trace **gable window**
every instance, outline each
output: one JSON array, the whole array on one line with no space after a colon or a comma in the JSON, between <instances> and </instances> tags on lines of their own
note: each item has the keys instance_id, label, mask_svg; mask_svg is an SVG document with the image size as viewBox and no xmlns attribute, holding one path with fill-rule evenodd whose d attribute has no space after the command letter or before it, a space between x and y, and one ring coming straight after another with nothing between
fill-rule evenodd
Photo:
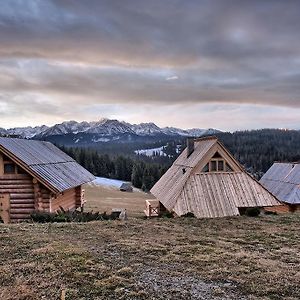
<instances>
[{"instance_id":1,"label":"gable window","mask_svg":"<svg viewBox=\"0 0 300 300\"><path fill-rule=\"evenodd\" d=\"M12 163L4 163L4 174L15 174L15 165Z\"/></svg>"},{"instance_id":2,"label":"gable window","mask_svg":"<svg viewBox=\"0 0 300 300\"><path fill-rule=\"evenodd\" d=\"M26 171L22 168L16 165L10 158L5 155L3 155L3 174L26 174Z\"/></svg>"},{"instance_id":3,"label":"gable window","mask_svg":"<svg viewBox=\"0 0 300 300\"><path fill-rule=\"evenodd\" d=\"M218 160L217 162L218 166L218 171L224 171L224 163L226 163L222 160Z\"/></svg>"},{"instance_id":4,"label":"gable window","mask_svg":"<svg viewBox=\"0 0 300 300\"><path fill-rule=\"evenodd\" d=\"M216 172L217 170L217 161L215 160L211 160L210 165L210 171L212 172Z\"/></svg>"},{"instance_id":5,"label":"gable window","mask_svg":"<svg viewBox=\"0 0 300 300\"><path fill-rule=\"evenodd\" d=\"M232 168L224 159L219 153L220 152L216 152L209 162L204 166L201 172L205 173L210 172L233 172L233 170Z\"/></svg>"}]
</instances>

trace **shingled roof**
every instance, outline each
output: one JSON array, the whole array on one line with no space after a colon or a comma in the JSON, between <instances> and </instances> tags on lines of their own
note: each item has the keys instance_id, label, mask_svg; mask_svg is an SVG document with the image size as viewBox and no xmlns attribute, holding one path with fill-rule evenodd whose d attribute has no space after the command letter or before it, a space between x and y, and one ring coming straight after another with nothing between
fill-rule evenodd
<instances>
[{"instance_id":1,"label":"shingled roof","mask_svg":"<svg viewBox=\"0 0 300 300\"><path fill-rule=\"evenodd\" d=\"M253 207L261 207L282 205L281 203L258 182L253 177L248 174L238 162L218 140L214 137L195 139L194 150L189 156L186 148L169 169L155 185L150 191L169 211L173 211L178 215L183 215L191 211L197 217L218 217L239 215L238 208ZM203 169L216 153L231 167L230 173L226 171L218 172L204 172Z\"/></svg>"},{"instance_id":2,"label":"shingled roof","mask_svg":"<svg viewBox=\"0 0 300 300\"><path fill-rule=\"evenodd\" d=\"M279 162L273 164L273 165L265 174L261 179L260 182L281 201L291 204L300 204L300 163L277 163Z\"/></svg>"},{"instance_id":3,"label":"shingled roof","mask_svg":"<svg viewBox=\"0 0 300 300\"><path fill-rule=\"evenodd\" d=\"M91 181L95 179L93 175L80 165L73 159L65 153L49 142L11 138L6 138L0 137L0 150L18 164L19 164L32 175L45 184L48 188L54 192L61 192Z\"/></svg>"}]
</instances>

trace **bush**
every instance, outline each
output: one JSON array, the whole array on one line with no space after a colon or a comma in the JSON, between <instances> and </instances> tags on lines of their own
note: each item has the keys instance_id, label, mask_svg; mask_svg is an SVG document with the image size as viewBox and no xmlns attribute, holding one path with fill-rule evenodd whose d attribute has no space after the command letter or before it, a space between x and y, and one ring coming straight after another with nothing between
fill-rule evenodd
<instances>
[{"instance_id":1,"label":"bush","mask_svg":"<svg viewBox=\"0 0 300 300\"><path fill-rule=\"evenodd\" d=\"M182 216L182 217L189 218L195 218L195 215L191 212L189 212L183 215Z\"/></svg>"},{"instance_id":2,"label":"bush","mask_svg":"<svg viewBox=\"0 0 300 300\"><path fill-rule=\"evenodd\" d=\"M260 208L256 207L250 207L252 208L247 208L245 211L245 215L251 217L258 217L260 214Z\"/></svg>"},{"instance_id":3,"label":"bush","mask_svg":"<svg viewBox=\"0 0 300 300\"><path fill-rule=\"evenodd\" d=\"M54 213L42 212L36 211L31 214L31 217L32 221L40 223L51 223L58 222L56 223L67 222L88 222L98 220L109 220L116 219L115 217L111 215L107 215L106 211L102 214L98 212L83 212L75 210L76 211L65 211L61 206L60 210Z\"/></svg>"},{"instance_id":4,"label":"bush","mask_svg":"<svg viewBox=\"0 0 300 300\"><path fill-rule=\"evenodd\" d=\"M166 211L162 213L161 213L160 217L165 218L174 218L174 216L172 212Z\"/></svg>"},{"instance_id":5,"label":"bush","mask_svg":"<svg viewBox=\"0 0 300 300\"><path fill-rule=\"evenodd\" d=\"M278 213L274 211L270 211L266 210L265 213L265 215L278 215Z\"/></svg>"}]
</instances>

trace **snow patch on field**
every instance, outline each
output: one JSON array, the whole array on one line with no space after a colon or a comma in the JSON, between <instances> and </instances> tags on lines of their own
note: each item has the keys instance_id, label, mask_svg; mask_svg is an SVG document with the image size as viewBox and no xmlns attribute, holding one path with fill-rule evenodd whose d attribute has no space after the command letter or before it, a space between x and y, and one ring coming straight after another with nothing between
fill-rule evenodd
<instances>
[{"instance_id":1,"label":"snow patch on field","mask_svg":"<svg viewBox=\"0 0 300 300\"><path fill-rule=\"evenodd\" d=\"M140 155L145 155L149 157L154 155L156 153L161 156L166 156L166 155L163 150L164 150L164 146L163 146L156 148L148 149L134 150L135 154Z\"/></svg>"},{"instance_id":2,"label":"snow patch on field","mask_svg":"<svg viewBox=\"0 0 300 300\"><path fill-rule=\"evenodd\" d=\"M102 138L94 138L93 137L92 142L98 143L96 142L108 142L112 139L108 138L100 137Z\"/></svg>"},{"instance_id":3,"label":"snow patch on field","mask_svg":"<svg viewBox=\"0 0 300 300\"><path fill-rule=\"evenodd\" d=\"M101 177L96 177L96 178L91 184L99 186L107 187L111 187L120 188L120 187L125 181L118 180L114 179L112 179Z\"/></svg>"},{"instance_id":4,"label":"snow patch on field","mask_svg":"<svg viewBox=\"0 0 300 300\"><path fill-rule=\"evenodd\" d=\"M113 179L101 177L95 177L97 178L93 181L89 183L89 185L94 186L99 186L103 187L107 189L115 189L119 190L119 189L123 183L127 183L129 182L115 179ZM140 189L133 187L133 192L143 192Z\"/></svg>"}]
</instances>

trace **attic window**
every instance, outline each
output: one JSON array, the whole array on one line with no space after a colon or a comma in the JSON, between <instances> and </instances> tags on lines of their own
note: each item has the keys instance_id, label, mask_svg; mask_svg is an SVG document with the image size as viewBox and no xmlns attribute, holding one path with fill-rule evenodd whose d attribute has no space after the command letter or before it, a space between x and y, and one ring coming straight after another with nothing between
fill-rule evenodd
<instances>
[{"instance_id":1,"label":"attic window","mask_svg":"<svg viewBox=\"0 0 300 300\"><path fill-rule=\"evenodd\" d=\"M203 168L201 172L203 173L214 172L233 172L233 170L229 164L221 157L219 158L212 158Z\"/></svg>"},{"instance_id":2,"label":"attic window","mask_svg":"<svg viewBox=\"0 0 300 300\"><path fill-rule=\"evenodd\" d=\"M218 167L218 171L224 171L224 166L225 162L223 160L219 160L217 161Z\"/></svg>"},{"instance_id":3,"label":"attic window","mask_svg":"<svg viewBox=\"0 0 300 300\"><path fill-rule=\"evenodd\" d=\"M11 163L4 163L4 174L15 174L16 170L15 169L15 164Z\"/></svg>"},{"instance_id":4,"label":"attic window","mask_svg":"<svg viewBox=\"0 0 300 300\"><path fill-rule=\"evenodd\" d=\"M210 163L210 171L212 172L216 172L217 170L217 161L216 160L212 160Z\"/></svg>"}]
</instances>

